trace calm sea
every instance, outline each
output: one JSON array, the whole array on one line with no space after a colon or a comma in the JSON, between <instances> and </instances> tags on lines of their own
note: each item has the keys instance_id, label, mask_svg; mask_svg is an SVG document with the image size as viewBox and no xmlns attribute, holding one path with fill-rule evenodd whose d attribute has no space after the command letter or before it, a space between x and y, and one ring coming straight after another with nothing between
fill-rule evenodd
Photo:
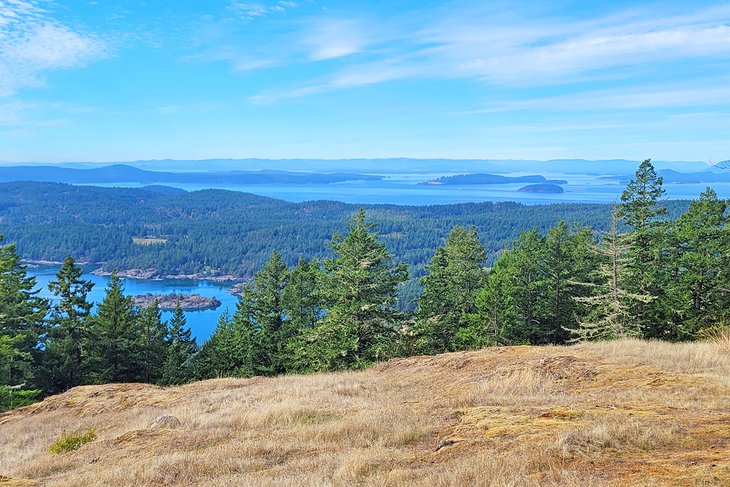
<instances>
[{"instance_id":1,"label":"calm sea","mask_svg":"<svg viewBox=\"0 0 730 487\"><path fill-rule=\"evenodd\" d=\"M206 297L216 297L222 302L221 306L215 310L189 311L185 312L187 323L193 334L199 342L204 341L211 335L221 314L228 310L232 316L239 298L228 292L228 285L216 282L186 279L145 280L141 279L124 279L125 294L134 295L151 293L158 294L180 293L185 294L199 294ZM53 294L48 290L48 283L53 280L60 267L56 265L45 265L28 269L29 274L35 276L41 297L54 298ZM109 278L94 275L90 273L97 267L84 266L84 279L92 281L95 285L89 296L89 300L98 304L103 300ZM163 319L167 320L172 316L172 312L163 312Z\"/></svg>"}]
</instances>

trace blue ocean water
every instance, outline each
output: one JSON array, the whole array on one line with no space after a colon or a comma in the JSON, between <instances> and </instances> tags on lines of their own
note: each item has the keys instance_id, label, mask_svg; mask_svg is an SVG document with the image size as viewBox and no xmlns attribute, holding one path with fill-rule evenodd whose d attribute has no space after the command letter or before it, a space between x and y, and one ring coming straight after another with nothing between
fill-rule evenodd
<instances>
[{"instance_id":1,"label":"blue ocean water","mask_svg":"<svg viewBox=\"0 0 730 487\"><path fill-rule=\"evenodd\" d=\"M228 310L231 315L235 312L238 297L229 293L228 288L233 284L201 280L185 279L168 279L156 280L134 279L123 279L125 294L129 295L148 294L167 294L171 293L192 294L199 294L206 297L215 297L221 301L221 306L215 310L189 311L185 312L187 323L198 342L205 341L212 333L221 314ZM54 279L60 267L56 265L42 265L42 266L28 268L28 273L36 278L39 295L48 298L54 298L53 294L48 290L48 283ZM95 284L88 297L89 301L99 304L103 299L109 278L105 276L98 276L90 273L97 267L84 266L84 279L91 281ZM173 312L165 311L163 315L163 319L169 320Z\"/></svg>"}]
</instances>

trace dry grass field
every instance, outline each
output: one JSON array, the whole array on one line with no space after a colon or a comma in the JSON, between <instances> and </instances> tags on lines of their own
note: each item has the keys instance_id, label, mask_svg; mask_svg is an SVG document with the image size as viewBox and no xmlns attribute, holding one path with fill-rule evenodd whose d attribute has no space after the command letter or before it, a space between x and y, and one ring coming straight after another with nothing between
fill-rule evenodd
<instances>
[{"instance_id":1,"label":"dry grass field","mask_svg":"<svg viewBox=\"0 0 730 487\"><path fill-rule=\"evenodd\" d=\"M168 388L136 384L79 387L29 407L0 416L0 486L336 486L665 486L730 486L730 348L720 343L671 344L636 340L561 347L512 347L394 360L361 372L241 380L221 379ZM48 449L64 435L91 432L87 442L70 451L54 453ZM174 415L182 424L163 428L149 426L161 415Z\"/></svg>"}]
</instances>

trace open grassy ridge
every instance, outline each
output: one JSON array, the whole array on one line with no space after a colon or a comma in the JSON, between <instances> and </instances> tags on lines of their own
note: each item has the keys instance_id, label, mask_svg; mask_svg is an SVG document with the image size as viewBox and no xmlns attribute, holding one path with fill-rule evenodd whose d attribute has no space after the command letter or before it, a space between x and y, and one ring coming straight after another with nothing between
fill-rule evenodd
<instances>
[{"instance_id":1,"label":"open grassy ridge","mask_svg":"<svg viewBox=\"0 0 730 487\"><path fill-rule=\"evenodd\" d=\"M35 405L0 415L0 486L150 486L154 485L247 486L403 486L408 485L457 486L725 486L730 485L730 349L718 343L670 344L635 340L564 347L507 347L389 361L362 372L269 378L211 380L172 388L130 384L79 387ZM54 453L48 449L64 435L85 434L93 430L93 438L70 451ZM181 426L151 429L150 424L161 415L177 416Z\"/></svg>"}]
</instances>

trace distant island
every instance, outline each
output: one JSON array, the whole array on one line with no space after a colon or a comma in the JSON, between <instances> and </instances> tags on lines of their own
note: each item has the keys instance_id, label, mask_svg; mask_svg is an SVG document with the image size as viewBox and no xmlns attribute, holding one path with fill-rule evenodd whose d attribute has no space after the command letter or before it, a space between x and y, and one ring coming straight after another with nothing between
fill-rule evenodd
<instances>
[{"instance_id":1,"label":"distant island","mask_svg":"<svg viewBox=\"0 0 730 487\"><path fill-rule=\"evenodd\" d=\"M177 194L175 190L159 185L166 184L225 185L235 184L240 185L271 184L326 184L356 180L375 181L383 179L383 176L342 172L303 172L268 170L246 171L198 172L180 172L150 171L124 164L113 164L108 166L89 168L73 168L54 166L8 166L0 167L0 182L22 181L50 182L76 184L138 183L147 185L149 191L167 194Z\"/></svg>"},{"instance_id":2,"label":"distant island","mask_svg":"<svg viewBox=\"0 0 730 487\"><path fill-rule=\"evenodd\" d=\"M556 184L543 183L539 184L533 184L522 187L518 191L522 192L535 193L546 193L559 194L564 193L564 189L560 186Z\"/></svg>"},{"instance_id":3,"label":"distant island","mask_svg":"<svg viewBox=\"0 0 730 487\"><path fill-rule=\"evenodd\" d=\"M186 294L172 293L165 295L148 293L143 295L137 295L133 298L135 306L143 308L149 307L156 299L161 310L174 310L179 304L183 311L195 311L216 309L221 305L221 301L215 297L209 298L196 294Z\"/></svg>"},{"instance_id":4,"label":"distant island","mask_svg":"<svg viewBox=\"0 0 730 487\"><path fill-rule=\"evenodd\" d=\"M418 185L469 185L492 184L534 183L567 184L566 180L549 180L541 175L507 176L482 173L477 173L473 174L466 174L446 176L420 183Z\"/></svg>"}]
</instances>

